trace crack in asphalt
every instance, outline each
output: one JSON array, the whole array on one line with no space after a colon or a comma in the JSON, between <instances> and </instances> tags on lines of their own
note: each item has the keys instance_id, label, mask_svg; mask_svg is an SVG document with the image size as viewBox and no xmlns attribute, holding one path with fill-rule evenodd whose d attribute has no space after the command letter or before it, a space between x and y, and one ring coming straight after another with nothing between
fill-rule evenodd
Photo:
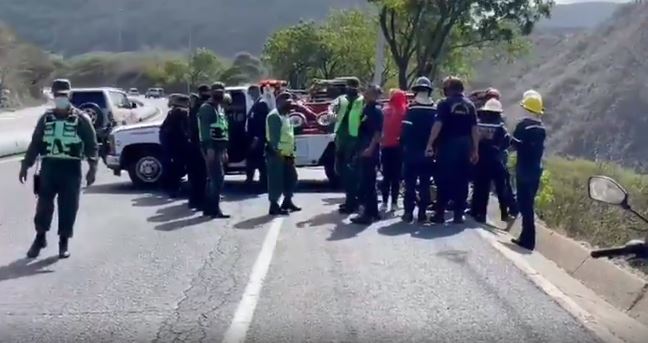
<instances>
[{"instance_id":1,"label":"crack in asphalt","mask_svg":"<svg viewBox=\"0 0 648 343\"><path fill-rule=\"evenodd\" d=\"M235 290L239 288L240 282L236 276L236 268L241 259L241 255L236 241L224 244L222 235L183 294L183 297L177 304L171 315L164 320L157 333L153 342L204 342L208 335L208 329L213 323L213 314L227 304L233 302L231 298ZM227 279L215 279L223 274L227 275ZM229 227L229 220L223 227Z\"/></svg>"}]
</instances>

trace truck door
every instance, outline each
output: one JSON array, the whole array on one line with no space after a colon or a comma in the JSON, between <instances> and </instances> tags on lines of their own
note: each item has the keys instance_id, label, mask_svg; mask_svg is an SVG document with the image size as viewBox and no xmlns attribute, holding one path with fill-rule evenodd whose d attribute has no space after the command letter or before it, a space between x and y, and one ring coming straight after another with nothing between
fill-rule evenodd
<instances>
[{"instance_id":1,"label":"truck door","mask_svg":"<svg viewBox=\"0 0 648 343\"><path fill-rule=\"evenodd\" d=\"M226 107L226 115L228 119L229 127L229 146L228 151L230 163L238 163L244 161L246 158L250 141L245 129L247 114L249 107L249 103L247 95L244 90L228 90L227 93L232 97L232 103Z\"/></svg>"}]
</instances>

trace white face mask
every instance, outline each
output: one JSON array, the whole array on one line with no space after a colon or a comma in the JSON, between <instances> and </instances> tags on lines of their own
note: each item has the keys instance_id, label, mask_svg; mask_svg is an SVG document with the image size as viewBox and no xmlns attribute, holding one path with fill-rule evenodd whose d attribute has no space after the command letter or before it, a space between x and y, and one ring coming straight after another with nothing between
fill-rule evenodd
<instances>
[{"instance_id":1,"label":"white face mask","mask_svg":"<svg viewBox=\"0 0 648 343\"><path fill-rule=\"evenodd\" d=\"M56 97L54 100L55 105L56 109L62 110L65 109L69 108L70 104L70 102L69 98L65 97Z\"/></svg>"},{"instance_id":2,"label":"white face mask","mask_svg":"<svg viewBox=\"0 0 648 343\"><path fill-rule=\"evenodd\" d=\"M428 92L417 92L415 96L415 102L421 104L431 104L432 102L431 98L430 97L427 93Z\"/></svg>"}]
</instances>

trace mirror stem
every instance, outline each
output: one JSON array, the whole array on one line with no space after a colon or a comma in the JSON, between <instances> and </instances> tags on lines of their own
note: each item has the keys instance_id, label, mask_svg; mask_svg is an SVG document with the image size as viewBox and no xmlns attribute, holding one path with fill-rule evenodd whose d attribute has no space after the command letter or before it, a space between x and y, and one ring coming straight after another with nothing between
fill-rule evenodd
<instances>
[{"instance_id":1,"label":"mirror stem","mask_svg":"<svg viewBox=\"0 0 648 343\"><path fill-rule=\"evenodd\" d=\"M641 219L645 222L648 223L648 219L641 214L639 213L629 206L625 207L632 213Z\"/></svg>"}]
</instances>

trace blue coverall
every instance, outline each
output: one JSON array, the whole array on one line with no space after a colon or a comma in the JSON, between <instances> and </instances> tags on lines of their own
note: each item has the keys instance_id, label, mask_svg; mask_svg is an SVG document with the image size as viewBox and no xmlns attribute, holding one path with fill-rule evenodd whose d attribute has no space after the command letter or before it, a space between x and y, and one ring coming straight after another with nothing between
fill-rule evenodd
<instances>
[{"instance_id":1,"label":"blue coverall","mask_svg":"<svg viewBox=\"0 0 648 343\"><path fill-rule=\"evenodd\" d=\"M507 149L510 143L510 137L499 113L485 112L480 112L480 115L478 127L480 135L479 150L479 161L476 166L474 176L474 182L473 197L471 203L471 212L475 220L482 223L486 221L488 202L490 194L491 186L494 183L500 206L502 219L508 217L508 201L506 191L506 187L507 167L502 159L502 151Z\"/></svg>"},{"instance_id":2,"label":"blue coverall","mask_svg":"<svg viewBox=\"0 0 648 343\"><path fill-rule=\"evenodd\" d=\"M434 104L420 104L416 103L410 106L403 121L403 128L401 136L401 144L403 151L405 191L404 200L404 206L405 214L411 215L416 205L416 187L418 181L419 209L418 216L420 220L424 219L427 209L430 204L430 191L431 179L434 167L432 158L425 156L427 144L431 129L434 123L437 111Z\"/></svg>"},{"instance_id":3,"label":"blue coverall","mask_svg":"<svg viewBox=\"0 0 648 343\"><path fill-rule=\"evenodd\" d=\"M524 118L516 127L513 135L512 144L517 151L516 179L517 197L520 213L522 216L522 230L519 240L519 244L531 250L535 248L535 219L534 204L536 195L538 191L543 170L542 160L546 135L546 131L542 121L536 118Z\"/></svg>"},{"instance_id":4,"label":"blue coverall","mask_svg":"<svg viewBox=\"0 0 648 343\"><path fill-rule=\"evenodd\" d=\"M443 219L446 207L451 199L454 204L454 216L455 222L462 222L468 195L468 190L471 170L470 155L473 148L472 131L477 124L476 106L467 98L461 94L448 97L440 102L437 107L437 120L443 124L438 139L435 179L437 186L437 201L435 205L435 222L439 222Z\"/></svg>"}]
</instances>

